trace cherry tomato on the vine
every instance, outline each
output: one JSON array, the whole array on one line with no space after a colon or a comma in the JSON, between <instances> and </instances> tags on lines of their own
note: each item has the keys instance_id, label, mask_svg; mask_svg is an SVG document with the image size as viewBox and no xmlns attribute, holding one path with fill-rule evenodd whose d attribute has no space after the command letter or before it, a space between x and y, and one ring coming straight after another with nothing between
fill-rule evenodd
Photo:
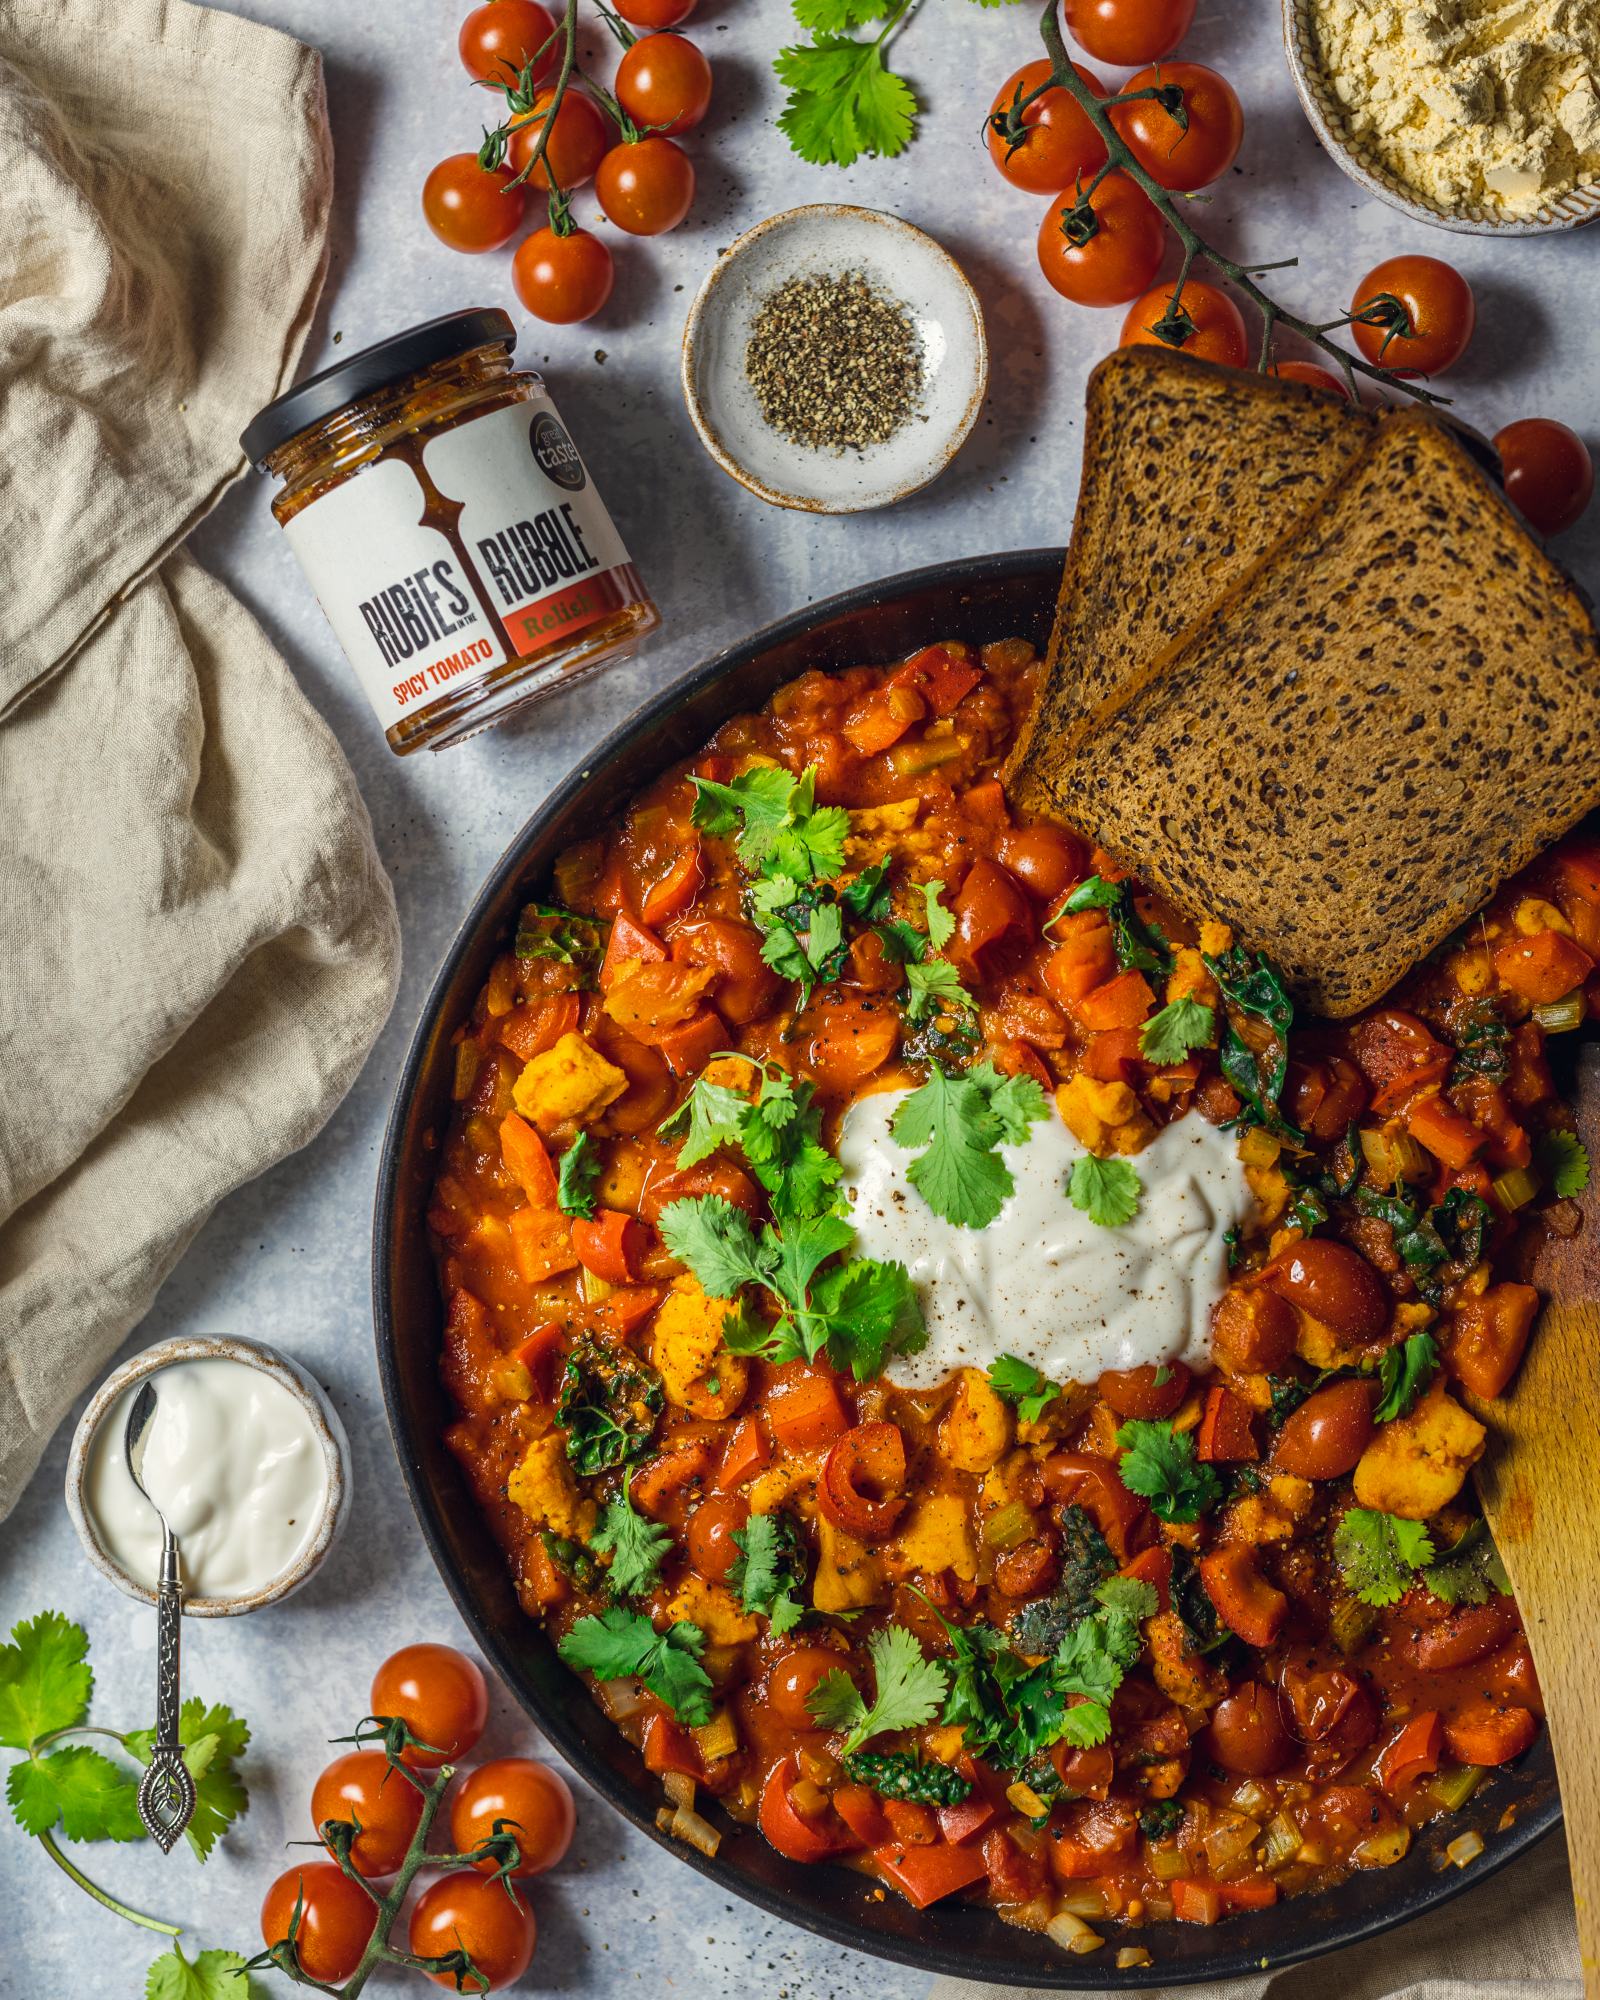
<instances>
[{"instance_id":1,"label":"cherry tomato on the vine","mask_svg":"<svg viewBox=\"0 0 1600 2000\"><path fill-rule=\"evenodd\" d=\"M519 298L530 314L551 324L570 324L585 321L605 305L613 287L614 269L610 252L600 239L580 228L564 235L547 226L531 234L518 247L513 262L513 284Z\"/></svg>"},{"instance_id":2,"label":"cherry tomato on the vine","mask_svg":"<svg viewBox=\"0 0 1600 2000\"><path fill-rule=\"evenodd\" d=\"M1124 92L1152 89L1180 91L1187 127L1155 96L1117 107L1108 116L1141 165L1164 189L1190 193L1210 185L1232 165L1243 136L1243 115L1238 97L1224 77L1204 65L1186 62L1161 63L1139 71L1123 87Z\"/></svg>"},{"instance_id":3,"label":"cherry tomato on the vine","mask_svg":"<svg viewBox=\"0 0 1600 2000\"><path fill-rule=\"evenodd\" d=\"M317 1778L311 1798L312 1824L319 1833L328 1821L354 1822L360 1829L350 1851L351 1862L362 1876L377 1877L395 1874L401 1866L422 1812L422 1795L406 1777L392 1769L382 1749L352 1751L334 1760Z\"/></svg>"},{"instance_id":4,"label":"cherry tomato on the vine","mask_svg":"<svg viewBox=\"0 0 1600 2000\"><path fill-rule=\"evenodd\" d=\"M459 1853L467 1853L493 1833L496 1821L507 1822L518 1843L521 1859L513 1873L521 1878L541 1874L561 1862L570 1846L576 1823L575 1804L569 1787L558 1771L528 1758L508 1757L489 1761L466 1774L453 1789L450 1812L451 1845ZM492 1873L496 1863L486 1859L474 1865L483 1873Z\"/></svg>"},{"instance_id":5,"label":"cherry tomato on the vine","mask_svg":"<svg viewBox=\"0 0 1600 2000\"><path fill-rule=\"evenodd\" d=\"M1594 467L1584 439L1563 423L1547 418L1529 418L1515 421L1495 434L1493 443L1501 458L1506 494L1532 526L1544 535L1554 535L1572 526L1586 510L1594 492Z\"/></svg>"},{"instance_id":6,"label":"cherry tomato on the vine","mask_svg":"<svg viewBox=\"0 0 1600 2000\"><path fill-rule=\"evenodd\" d=\"M1335 393L1346 399L1350 400L1350 391L1346 383L1330 370L1316 363L1298 359L1287 359L1272 364L1269 373L1278 378L1302 383L1315 388Z\"/></svg>"},{"instance_id":7,"label":"cherry tomato on the vine","mask_svg":"<svg viewBox=\"0 0 1600 2000\"><path fill-rule=\"evenodd\" d=\"M1067 31L1093 58L1121 67L1148 64L1173 53L1190 27L1196 8L1196 0L1063 0L1062 11Z\"/></svg>"},{"instance_id":8,"label":"cherry tomato on the vine","mask_svg":"<svg viewBox=\"0 0 1600 2000\"><path fill-rule=\"evenodd\" d=\"M698 125L706 114L712 94L712 72L708 61L697 45L679 34L657 33L640 38L622 55L613 88L618 103L640 129L668 136L678 135Z\"/></svg>"},{"instance_id":9,"label":"cherry tomato on the vine","mask_svg":"<svg viewBox=\"0 0 1600 2000\"><path fill-rule=\"evenodd\" d=\"M560 51L554 39L555 23L549 11L536 0L488 0L467 15L461 26L458 43L461 60L474 79L509 82L531 62L539 59L534 81L539 82L556 69Z\"/></svg>"},{"instance_id":10,"label":"cherry tomato on the vine","mask_svg":"<svg viewBox=\"0 0 1600 2000\"><path fill-rule=\"evenodd\" d=\"M1183 287L1176 328L1169 327L1170 337L1155 330L1157 326L1172 319L1173 284L1158 286L1136 302L1126 316L1119 345L1157 344L1172 347L1194 357L1231 366L1243 366L1247 356L1247 340L1243 317L1230 296L1209 283L1191 278Z\"/></svg>"},{"instance_id":11,"label":"cherry tomato on the vine","mask_svg":"<svg viewBox=\"0 0 1600 2000\"><path fill-rule=\"evenodd\" d=\"M330 1985L344 1981L355 1971L378 1920L377 1906L363 1888L331 1861L293 1867L271 1883L261 1909L261 1930L264 1943L271 1947L289 1936L298 1899L302 1904L294 1939L301 1969L310 1977Z\"/></svg>"},{"instance_id":12,"label":"cherry tomato on the vine","mask_svg":"<svg viewBox=\"0 0 1600 2000\"><path fill-rule=\"evenodd\" d=\"M1024 107L1018 120L1006 120L1011 107L1045 84L1052 73L1051 64L1043 59L1027 64L1012 75L995 95L986 126L987 145L997 168L1011 184L1029 193L1051 194L1072 188L1080 176L1091 176L1106 160L1106 146L1086 114L1065 88L1053 87ZM1096 97L1105 98L1105 86L1089 71L1075 64L1076 74Z\"/></svg>"},{"instance_id":13,"label":"cherry tomato on the vine","mask_svg":"<svg viewBox=\"0 0 1600 2000\"><path fill-rule=\"evenodd\" d=\"M550 188L547 160L561 189L567 193L591 181L612 140L607 121L598 106L579 90L567 89L556 112L545 153L527 176L527 185L543 190ZM520 174L534 151L554 92L540 92L531 111L519 118L508 145L508 160L513 174Z\"/></svg>"},{"instance_id":14,"label":"cherry tomato on the vine","mask_svg":"<svg viewBox=\"0 0 1600 2000\"><path fill-rule=\"evenodd\" d=\"M695 171L687 155L672 140L656 135L613 147L603 157L596 171L595 192L601 209L614 225L632 235L654 236L675 228L688 213L695 191Z\"/></svg>"},{"instance_id":15,"label":"cherry tomato on the vine","mask_svg":"<svg viewBox=\"0 0 1600 2000\"><path fill-rule=\"evenodd\" d=\"M615 11L632 26L649 30L661 30L677 26L693 12L697 0L617 0Z\"/></svg>"},{"instance_id":16,"label":"cherry tomato on the vine","mask_svg":"<svg viewBox=\"0 0 1600 2000\"><path fill-rule=\"evenodd\" d=\"M1475 328L1475 302L1468 282L1449 264L1426 255L1407 255L1385 260L1368 273L1354 291L1351 314L1366 316L1352 323L1351 335L1366 360L1390 369L1429 376L1442 372L1461 357Z\"/></svg>"},{"instance_id":17,"label":"cherry tomato on the vine","mask_svg":"<svg viewBox=\"0 0 1600 2000\"><path fill-rule=\"evenodd\" d=\"M1075 190L1062 194L1047 210L1038 235L1038 259L1047 281L1065 297L1081 305L1103 307L1124 305L1143 294L1159 271L1165 245L1165 225L1157 210L1138 186L1122 172L1112 172L1096 188L1090 201L1081 201Z\"/></svg>"},{"instance_id":18,"label":"cherry tomato on the vine","mask_svg":"<svg viewBox=\"0 0 1600 2000\"><path fill-rule=\"evenodd\" d=\"M374 1677L370 1696L373 1715L401 1717L421 1744L432 1746L429 1750L411 1749L405 1753L407 1764L424 1768L455 1760L472 1749L488 1720L488 1696L483 1674L474 1661L453 1647L435 1643L420 1643L400 1649L381 1664Z\"/></svg>"},{"instance_id":19,"label":"cherry tomato on the vine","mask_svg":"<svg viewBox=\"0 0 1600 2000\"><path fill-rule=\"evenodd\" d=\"M536 1937L535 1915L515 1889L470 1869L447 1874L432 1883L416 1904L410 1919L408 1949L417 1956L438 1957L463 1949L488 1984L487 1990L499 1990L519 1979L532 1958ZM451 1974L429 1974L435 1984L457 1990L469 1990Z\"/></svg>"},{"instance_id":20,"label":"cherry tomato on the vine","mask_svg":"<svg viewBox=\"0 0 1600 2000\"><path fill-rule=\"evenodd\" d=\"M518 230L525 218L527 200L521 188L510 186L514 175L503 168L489 169L481 166L475 154L462 152L445 158L434 167L425 181L422 196L423 215L435 235L450 248L463 252L480 253L500 247Z\"/></svg>"}]
</instances>

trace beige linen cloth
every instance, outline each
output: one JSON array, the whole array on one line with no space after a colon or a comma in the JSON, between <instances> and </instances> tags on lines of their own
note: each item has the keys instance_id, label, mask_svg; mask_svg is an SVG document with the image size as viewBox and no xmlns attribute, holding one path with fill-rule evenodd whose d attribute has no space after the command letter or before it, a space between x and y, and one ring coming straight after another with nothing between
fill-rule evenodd
<instances>
[{"instance_id":1,"label":"beige linen cloth","mask_svg":"<svg viewBox=\"0 0 1600 2000\"><path fill-rule=\"evenodd\" d=\"M332 171L319 56L274 32L177 0L0 0L0 917L0 1515L10 1508L71 1401L96 1378L219 1198L314 1136L353 1081L392 1004L400 954L394 903L353 778L339 749L252 618L179 545L242 467L241 425L291 380L323 278Z\"/></svg>"}]
</instances>

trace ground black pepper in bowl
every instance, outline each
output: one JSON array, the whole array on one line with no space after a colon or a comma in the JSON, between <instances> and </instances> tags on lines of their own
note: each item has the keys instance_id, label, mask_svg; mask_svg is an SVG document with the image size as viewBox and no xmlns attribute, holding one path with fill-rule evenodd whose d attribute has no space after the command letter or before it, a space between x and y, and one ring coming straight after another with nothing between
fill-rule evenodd
<instances>
[{"instance_id":1,"label":"ground black pepper in bowl","mask_svg":"<svg viewBox=\"0 0 1600 2000\"><path fill-rule=\"evenodd\" d=\"M799 445L842 452L887 442L915 413L924 387L920 338L904 305L876 290L861 272L849 271L840 274L790 278L764 300L754 318L745 356L745 372L767 424Z\"/></svg>"}]
</instances>

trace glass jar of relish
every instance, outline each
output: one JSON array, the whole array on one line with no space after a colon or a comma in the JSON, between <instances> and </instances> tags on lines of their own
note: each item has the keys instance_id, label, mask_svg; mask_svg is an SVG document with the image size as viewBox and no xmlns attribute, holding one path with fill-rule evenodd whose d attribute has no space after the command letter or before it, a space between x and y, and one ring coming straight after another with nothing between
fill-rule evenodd
<instances>
[{"instance_id":1,"label":"glass jar of relish","mask_svg":"<svg viewBox=\"0 0 1600 2000\"><path fill-rule=\"evenodd\" d=\"M514 327L503 310L485 308L458 312L419 325L308 378L257 414L240 440L252 464L284 482L272 506L397 754L449 745L614 663L659 627L659 615L538 375L513 369Z\"/></svg>"}]
</instances>

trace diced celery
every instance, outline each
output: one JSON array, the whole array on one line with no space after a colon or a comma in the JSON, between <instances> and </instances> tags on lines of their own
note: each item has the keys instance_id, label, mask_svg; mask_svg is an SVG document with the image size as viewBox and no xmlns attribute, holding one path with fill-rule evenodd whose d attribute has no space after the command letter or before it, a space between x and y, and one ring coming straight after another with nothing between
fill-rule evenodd
<instances>
[{"instance_id":1,"label":"diced celery","mask_svg":"<svg viewBox=\"0 0 1600 2000\"><path fill-rule=\"evenodd\" d=\"M1582 993L1576 990L1555 1001L1537 1004L1532 1009L1532 1017L1546 1033L1559 1033L1577 1029L1584 1022L1586 1010Z\"/></svg>"},{"instance_id":2,"label":"diced celery","mask_svg":"<svg viewBox=\"0 0 1600 2000\"><path fill-rule=\"evenodd\" d=\"M1539 1191L1539 1179L1528 1167L1512 1167L1492 1181L1492 1191L1498 1203L1507 1214L1512 1213L1533 1200Z\"/></svg>"},{"instance_id":3,"label":"diced celery","mask_svg":"<svg viewBox=\"0 0 1600 2000\"><path fill-rule=\"evenodd\" d=\"M986 1519L982 1532L986 1546L1003 1550L1014 1548L1030 1538L1035 1530L1031 1512L1019 1502L1011 1501L1000 1507Z\"/></svg>"},{"instance_id":4,"label":"diced celery","mask_svg":"<svg viewBox=\"0 0 1600 2000\"><path fill-rule=\"evenodd\" d=\"M1441 1808L1453 1811L1461 1808L1481 1784L1486 1774L1485 1768L1469 1765L1458 1765L1442 1770L1431 1779L1429 1789L1432 1797Z\"/></svg>"}]
</instances>

